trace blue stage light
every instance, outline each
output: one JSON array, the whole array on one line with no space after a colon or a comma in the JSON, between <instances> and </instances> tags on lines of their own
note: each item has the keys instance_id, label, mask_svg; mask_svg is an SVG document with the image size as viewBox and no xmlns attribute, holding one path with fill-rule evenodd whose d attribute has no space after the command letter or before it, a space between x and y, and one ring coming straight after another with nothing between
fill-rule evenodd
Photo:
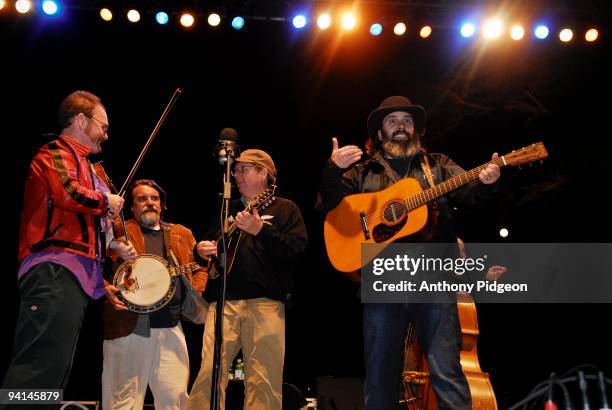
<instances>
[{"instance_id":1,"label":"blue stage light","mask_svg":"<svg viewBox=\"0 0 612 410\"><path fill-rule=\"evenodd\" d=\"M169 17L167 13L160 11L161 12L157 12L155 17L158 24L164 25L168 23L169 19Z\"/></svg>"},{"instance_id":2,"label":"blue stage light","mask_svg":"<svg viewBox=\"0 0 612 410\"><path fill-rule=\"evenodd\" d=\"M307 22L307 20L305 16L303 15L297 15L293 18L292 22L293 26L298 29L300 29L306 26Z\"/></svg>"},{"instance_id":3,"label":"blue stage light","mask_svg":"<svg viewBox=\"0 0 612 410\"><path fill-rule=\"evenodd\" d=\"M51 0L46 0L42 2L42 9L43 13L49 16L52 16L58 14L60 10L60 7L58 2Z\"/></svg>"},{"instance_id":4,"label":"blue stage light","mask_svg":"<svg viewBox=\"0 0 612 410\"><path fill-rule=\"evenodd\" d=\"M377 36L381 34L382 32L382 25L379 23L375 23L370 26L370 34L374 36Z\"/></svg>"},{"instance_id":5,"label":"blue stage light","mask_svg":"<svg viewBox=\"0 0 612 410\"><path fill-rule=\"evenodd\" d=\"M242 29L245 23L245 21L243 17L237 16L238 17L234 17L231 24L233 28L237 30Z\"/></svg>"},{"instance_id":6,"label":"blue stage light","mask_svg":"<svg viewBox=\"0 0 612 410\"><path fill-rule=\"evenodd\" d=\"M543 39L547 38L549 34L549 30L547 26L543 25L539 25L535 28L534 33L534 34L537 38L542 40Z\"/></svg>"},{"instance_id":7,"label":"blue stage light","mask_svg":"<svg viewBox=\"0 0 612 410\"><path fill-rule=\"evenodd\" d=\"M474 24L470 23L466 23L461 26L460 32L463 37L468 38L472 37L475 33L476 29Z\"/></svg>"}]
</instances>

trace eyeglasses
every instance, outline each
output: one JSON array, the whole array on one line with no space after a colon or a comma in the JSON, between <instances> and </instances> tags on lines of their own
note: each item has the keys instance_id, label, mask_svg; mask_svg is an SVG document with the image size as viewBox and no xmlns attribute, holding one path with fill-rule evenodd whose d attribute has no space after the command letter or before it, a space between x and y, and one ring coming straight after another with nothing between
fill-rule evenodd
<instances>
[{"instance_id":1,"label":"eyeglasses","mask_svg":"<svg viewBox=\"0 0 612 410\"><path fill-rule=\"evenodd\" d=\"M103 133L106 134L108 133L109 128L109 124L107 124L94 116L85 114L87 117L96 121L100 124L100 127Z\"/></svg>"},{"instance_id":2,"label":"eyeglasses","mask_svg":"<svg viewBox=\"0 0 612 410\"><path fill-rule=\"evenodd\" d=\"M252 168L256 168L256 166L254 165L239 165L241 166L236 166L232 171L232 176L236 176L238 174L244 174L248 169Z\"/></svg>"}]
</instances>

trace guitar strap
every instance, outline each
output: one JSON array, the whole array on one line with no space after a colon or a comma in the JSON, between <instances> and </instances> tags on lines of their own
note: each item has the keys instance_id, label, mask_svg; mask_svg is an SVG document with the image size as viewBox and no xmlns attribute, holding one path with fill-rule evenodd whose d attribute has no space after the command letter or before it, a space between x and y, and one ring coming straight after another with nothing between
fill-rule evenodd
<instances>
[{"instance_id":1,"label":"guitar strap","mask_svg":"<svg viewBox=\"0 0 612 410\"><path fill-rule=\"evenodd\" d=\"M433 176L429 162L427 154L423 154L423 162L421 162L421 166L427 180L430 187L433 187L435 184Z\"/></svg>"},{"instance_id":2,"label":"guitar strap","mask_svg":"<svg viewBox=\"0 0 612 410\"><path fill-rule=\"evenodd\" d=\"M423 160L421 164L422 169L430 188L434 187L435 183L431 169L428 157L429 156L425 153L423 156ZM432 209L436 209L438 204L437 200L433 200L431 204Z\"/></svg>"}]
</instances>

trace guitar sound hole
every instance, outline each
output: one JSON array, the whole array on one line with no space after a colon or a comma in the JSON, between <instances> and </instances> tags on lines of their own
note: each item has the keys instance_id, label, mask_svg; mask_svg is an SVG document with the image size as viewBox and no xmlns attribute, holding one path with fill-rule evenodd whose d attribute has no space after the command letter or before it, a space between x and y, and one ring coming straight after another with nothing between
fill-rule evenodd
<instances>
[{"instance_id":1,"label":"guitar sound hole","mask_svg":"<svg viewBox=\"0 0 612 410\"><path fill-rule=\"evenodd\" d=\"M378 224L373 228L372 233L373 238L376 243L382 243L390 239L402 229L406 222L408 218L404 218L404 220L399 222L394 225Z\"/></svg>"},{"instance_id":2,"label":"guitar sound hole","mask_svg":"<svg viewBox=\"0 0 612 410\"><path fill-rule=\"evenodd\" d=\"M406 215L406 208L401 200L400 201L392 202L388 204L384 207L383 215L383 219L385 223L390 224L396 224L404 219Z\"/></svg>"}]
</instances>

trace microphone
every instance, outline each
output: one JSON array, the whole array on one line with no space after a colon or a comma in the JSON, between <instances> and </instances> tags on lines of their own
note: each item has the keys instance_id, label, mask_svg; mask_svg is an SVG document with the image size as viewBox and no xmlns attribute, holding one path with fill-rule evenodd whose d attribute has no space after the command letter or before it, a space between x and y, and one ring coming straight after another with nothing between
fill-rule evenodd
<instances>
[{"instance_id":1,"label":"microphone","mask_svg":"<svg viewBox=\"0 0 612 410\"><path fill-rule=\"evenodd\" d=\"M588 400L587 389L587 384L585 376L583 371L578 371L579 385L580 390L582 395L583 409L584 410L591 410L591 407Z\"/></svg>"},{"instance_id":2,"label":"microphone","mask_svg":"<svg viewBox=\"0 0 612 410\"><path fill-rule=\"evenodd\" d=\"M224 128L220 133L219 138L214 152L214 156L218 159L219 164L223 165L227 163L228 157L232 162L240 153L240 149L237 143L238 135L235 129L231 128Z\"/></svg>"},{"instance_id":3,"label":"microphone","mask_svg":"<svg viewBox=\"0 0 612 410\"><path fill-rule=\"evenodd\" d=\"M610 410L610 409L606 392L605 380L604 375L602 371L598 371L598 383L600 391L602 403L602 406L600 410Z\"/></svg>"},{"instance_id":4,"label":"microphone","mask_svg":"<svg viewBox=\"0 0 612 410\"><path fill-rule=\"evenodd\" d=\"M546 402L544 406L544 410L558 410L558 408L556 404L553 400L553 387L556 376L554 372L552 372L549 379L548 388L548 399Z\"/></svg>"}]
</instances>

